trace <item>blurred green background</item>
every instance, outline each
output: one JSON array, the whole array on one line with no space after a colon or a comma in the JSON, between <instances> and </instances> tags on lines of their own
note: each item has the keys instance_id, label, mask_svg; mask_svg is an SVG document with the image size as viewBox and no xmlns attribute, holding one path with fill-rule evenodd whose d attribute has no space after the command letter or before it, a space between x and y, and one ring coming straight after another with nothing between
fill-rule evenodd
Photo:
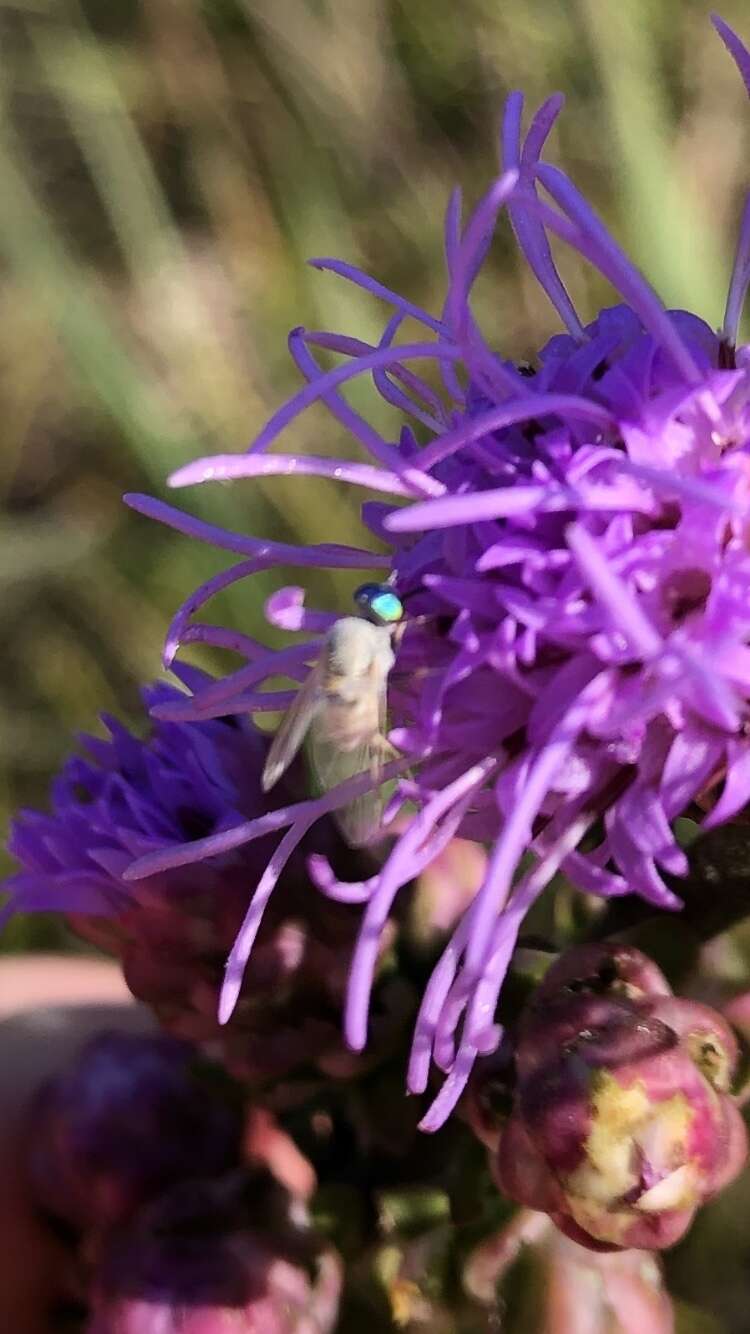
<instances>
[{"instance_id":1,"label":"blurred green background","mask_svg":"<svg viewBox=\"0 0 750 1334\"><path fill-rule=\"evenodd\" d=\"M138 682L156 675L166 619L191 588L227 560L129 512L120 503L124 489L164 494L166 473L197 453L240 450L299 379L286 351L286 330L298 324L347 330L369 340L380 333L386 308L338 280L305 267L307 255L341 254L436 311L443 295L441 214L456 181L471 201L495 171L498 113L507 90L522 87L532 107L556 88L564 90L568 104L549 151L582 186L670 304L688 305L716 325L721 315L745 171L750 117L741 83L698 0L570 0L508 5L493 0L165 0L0 0L0 348L3 408L0 459L0 585L4 645L0 667L0 821L20 803L43 803L50 777L72 740L103 708L135 716ZM358 541L357 497L323 482L274 479L179 493L177 503L254 534ZM518 260L502 226L477 294L477 309L490 338L511 356L526 357L558 327L553 313ZM263 601L278 579L259 577L215 602L212 617L259 630ZM334 451L345 442L322 408L313 410L289 434L295 448ZM612 297L598 280L563 253L562 267L584 318ZM333 607L345 594L323 573L313 577L314 596ZM742 30L746 3L727 0L722 14Z\"/></svg>"}]
</instances>

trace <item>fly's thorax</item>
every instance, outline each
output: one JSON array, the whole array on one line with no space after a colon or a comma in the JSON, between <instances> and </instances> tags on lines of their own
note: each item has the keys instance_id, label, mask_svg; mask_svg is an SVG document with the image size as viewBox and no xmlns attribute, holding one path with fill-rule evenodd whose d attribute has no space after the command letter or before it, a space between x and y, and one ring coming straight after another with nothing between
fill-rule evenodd
<instances>
[{"instance_id":1,"label":"fly's thorax","mask_svg":"<svg viewBox=\"0 0 750 1334\"><path fill-rule=\"evenodd\" d=\"M391 642L391 632L388 627L378 626L357 617L343 617L336 621L327 633L325 650L326 656L326 675L340 677L344 679L373 678L373 683L382 685L393 665L394 657Z\"/></svg>"}]
</instances>

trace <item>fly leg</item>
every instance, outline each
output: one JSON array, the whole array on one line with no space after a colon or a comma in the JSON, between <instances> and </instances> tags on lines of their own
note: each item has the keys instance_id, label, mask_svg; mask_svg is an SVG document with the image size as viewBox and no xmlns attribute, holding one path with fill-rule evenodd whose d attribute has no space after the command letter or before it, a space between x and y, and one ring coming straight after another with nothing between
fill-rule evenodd
<instances>
[{"instance_id":1,"label":"fly leg","mask_svg":"<svg viewBox=\"0 0 750 1334\"><path fill-rule=\"evenodd\" d=\"M384 764L397 757L398 753L395 748L385 736L380 733L376 733L371 742L371 752L370 773L373 780L377 779Z\"/></svg>"}]
</instances>

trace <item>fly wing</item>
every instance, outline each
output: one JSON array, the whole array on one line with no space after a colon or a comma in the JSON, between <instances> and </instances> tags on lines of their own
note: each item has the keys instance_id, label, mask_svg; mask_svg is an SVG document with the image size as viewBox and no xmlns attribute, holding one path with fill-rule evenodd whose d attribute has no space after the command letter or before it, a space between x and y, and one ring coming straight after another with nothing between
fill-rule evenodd
<instances>
[{"instance_id":1,"label":"fly wing","mask_svg":"<svg viewBox=\"0 0 750 1334\"><path fill-rule=\"evenodd\" d=\"M322 658L311 670L299 690L294 701L284 715L271 743L261 780L263 791L267 792L276 784L297 754L313 721L323 702L324 668Z\"/></svg>"},{"instance_id":2,"label":"fly wing","mask_svg":"<svg viewBox=\"0 0 750 1334\"><path fill-rule=\"evenodd\" d=\"M365 847L373 840L381 826L384 806L383 789L380 787L364 794L333 814L345 840L353 848Z\"/></svg>"},{"instance_id":3,"label":"fly wing","mask_svg":"<svg viewBox=\"0 0 750 1334\"><path fill-rule=\"evenodd\" d=\"M310 755L315 776L322 790L326 791L349 779L364 773L371 773L376 779L383 758L369 741L353 749L343 750L337 747L321 734L321 728L314 726L311 732ZM332 813L342 833L350 846L359 847L370 841L380 824L383 805L381 790L378 786Z\"/></svg>"},{"instance_id":4,"label":"fly wing","mask_svg":"<svg viewBox=\"0 0 750 1334\"><path fill-rule=\"evenodd\" d=\"M368 772L376 784L372 789L332 813L347 842L353 847L360 847L370 842L380 827L384 803L384 788L377 781L390 749L384 735L386 716L385 681L378 697L377 708L379 724L377 730L355 747L346 749L330 740L325 731L322 715L315 718L311 730L310 757L316 780L324 792L349 779Z\"/></svg>"}]
</instances>

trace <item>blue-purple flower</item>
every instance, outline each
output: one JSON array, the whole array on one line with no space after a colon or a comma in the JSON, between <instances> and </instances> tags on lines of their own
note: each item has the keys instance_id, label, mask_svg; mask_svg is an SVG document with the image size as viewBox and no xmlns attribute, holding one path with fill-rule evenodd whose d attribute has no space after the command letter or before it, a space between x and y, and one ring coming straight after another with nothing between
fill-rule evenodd
<instances>
[{"instance_id":1,"label":"blue-purple flower","mask_svg":"<svg viewBox=\"0 0 750 1334\"><path fill-rule=\"evenodd\" d=\"M448 1077L422 1124L431 1131L442 1123L460 1097L476 1058L498 1047L497 1001L524 915L559 870L580 890L606 897L634 892L660 909L681 904L667 878L685 874L688 861L673 832L674 819L710 791L709 827L734 815L750 798L750 554L748 550L750 387L747 350L736 346L740 314L750 276L750 201L745 207L722 331L716 335L697 315L666 309L564 174L541 157L563 99L550 97L521 133L522 96L508 99L502 131L502 171L465 224L458 193L450 200L444 229L448 284L443 310L435 317L343 262L312 261L362 286L393 310L377 347L344 335L295 329L288 344L306 385L275 414L244 455L204 458L176 472L172 485L289 473L324 476L382 492L386 500L363 505L364 524L391 547L387 555L341 546L298 547L223 531L148 497L130 497L135 509L242 558L191 595L169 629L165 662L191 639L233 648L246 660L233 674L153 709L160 720L207 720L287 706L293 692L263 689L272 680L304 681L334 615L306 608L300 588L281 589L267 604L270 623L307 636L280 653L193 619L219 589L278 564L363 569L390 578L408 613L389 687L391 739L402 756L388 770L398 781L385 815L400 826L380 872L365 881L342 882L323 855L312 859L311 872L327 897L363 905L363 917L349 975L344 1032L354 1051L366 1045L369 1004L380 943L395 897L457 834L492 845L486 875L432 973L417 1020L407 1081L412 1093L425 1091L433 1061ZM239 994L244 971L276 883L315 822L379 780L365 772L325 792L140 855L127 873L133 880L184 865L203 865L271 832L285 829L254 889L228 963L219 1013L228 1020ZM564 327L541 351L533 367L520 367L485 340L471 313L471 291L502 212ZM272 454L268 449L287 425L314 402L323 402L373 462ZM586 324L573 307L551 255L549 237L558 238L610 281L621 301ZM364 374L406 419L398 442L385 440L342 396L346 383ZM720 19L713 20L750 91L750 54ZM407 316L425 331L418 341L396 342ZM322 368L318 349L344 357L333 371Z\"/></svg>"},{"instance_id":2,"label":"blue-purple flower","mask_svg":"<svg viewBox=\"0 0 750 1334\"><path fill-rule=\"evenodd\" d=\"M9 847L23 868L3 884L10 897L4 911L62 911L79 934L120 958L130 990L153 1008L162 1026L180 1038L217 1044L228 1070L244 1079L265 1080L296 1072L348 1075L363 1062L346 1049L341 1039L340 1012L357 924L357 909L323 898L311 884L306 862L311 853L356 871L362 860L344 846L331 821L321 821L285 867L280 888L259 939L256 956L230 1023L220 1028L216 1015L226 956L241 925L248 901L279 841L279 818L259 785L269 739L246 718L215 718L193 723L155 719L143 740L110 716L104 719L109 737L82 737L82 754L70 757L54 784L50 812L22 811L12 826ZM123 878L134 857L159 854L200 836L220 837L228 830L221 855L187 868L166 869L134 883ZM376 1049L381 1056L401 1031L412 1007L409 985L392 975L379 992ZM157 713L185 700L176 688L162 683L144 689L144 703ZM253 843L233 842L231 830L249 819L267 821L266 836ZM302 791L300 767L294 767L280 786L282 797L294 804ZM179 667L181 678L193 691L208 689L213 679L196 669Z\"/></svg>"}]
</instances>

